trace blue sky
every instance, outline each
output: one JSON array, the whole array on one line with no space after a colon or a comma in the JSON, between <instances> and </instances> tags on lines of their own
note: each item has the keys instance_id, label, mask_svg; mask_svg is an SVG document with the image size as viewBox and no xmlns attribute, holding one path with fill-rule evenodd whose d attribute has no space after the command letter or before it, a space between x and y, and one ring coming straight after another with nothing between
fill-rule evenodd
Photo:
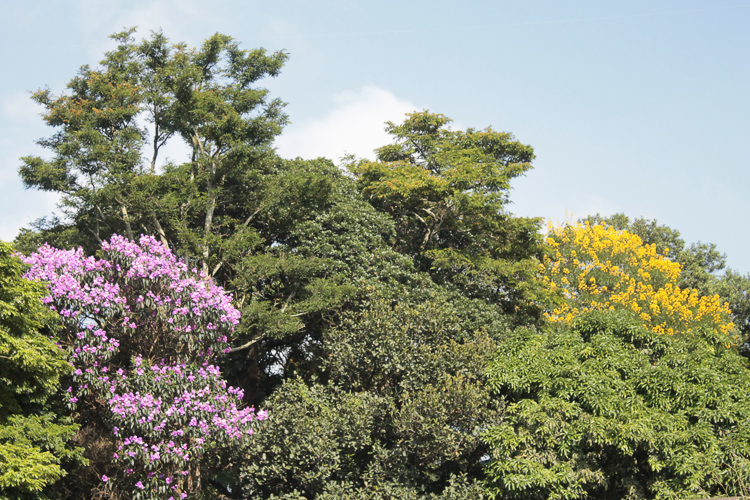
<instances>
[{"instance_id":1,"label":"blue sky","mask_svg":"<svg viewBox=\"0 0 750 500\"><path fill-rule=\"evenodd\" d=\"M125 27L138 26L140 37L160 28L170 40L196 45L216 31L231 35L247 48L285 49L291 57L280 76L263 84L286 103L292 123L276 144L282 156L341 158L345 152L371 158L373 149L389 142L382 128L385 120L400 121L408 110L427 109L452 117L454 128L475 127L509 131L536 149L535 169L513 183L511 211L520 215L539 216L557 221L597 213L653 218L680 231L687 241L713 242L728 255L729 266L743 273L750 272L750 236L744 225L750 210L750 9L749 0L551 1L534 0L457 2L439 1L228 1L161 0L149 1L40 0L32 3L6 2L0 24L0 180L0 239L13 240L19 228L53 211L56 200L53 195L23 190L17 175L20 156L43 153L34 140L50 135L28 93L45 85L59 94L83 63L95 65L112 45L108 35ZM175 142L168 153L179 161L184 149Z\"/></svg>"}]
</instances>

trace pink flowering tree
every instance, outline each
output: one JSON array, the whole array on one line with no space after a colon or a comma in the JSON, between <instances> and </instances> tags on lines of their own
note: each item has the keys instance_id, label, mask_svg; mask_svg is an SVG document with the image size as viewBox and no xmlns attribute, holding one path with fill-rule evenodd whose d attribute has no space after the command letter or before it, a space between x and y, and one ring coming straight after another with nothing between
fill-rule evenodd
<instances>
[{"instance_id":1,"label":"pink flowering tree","mask_svg":"<svg viewBox=\"0 0 750 500\"><path fill-rule=\"evenodd\" d=\"M214 362L217 355L228 350L228 338L239 321L239 311L231 305L231 297L202 273L189 268L153 237L141 236L138 243L116 235L102 244L103 258L85 257L82 250L59 250L46 245L24 260L31 266L25 277L47 283L49 295L43 300L60 315L63 331L61 335L75 369L68 392L69 404L82 425L105 429L112 459L97 466L102 480L99 492L131 497L136 500L187 498L202 490L224 458L252 434L252 422L266 418L265 413L241 407L242 391L228 386Z\"/></svg>"}]
</instances>

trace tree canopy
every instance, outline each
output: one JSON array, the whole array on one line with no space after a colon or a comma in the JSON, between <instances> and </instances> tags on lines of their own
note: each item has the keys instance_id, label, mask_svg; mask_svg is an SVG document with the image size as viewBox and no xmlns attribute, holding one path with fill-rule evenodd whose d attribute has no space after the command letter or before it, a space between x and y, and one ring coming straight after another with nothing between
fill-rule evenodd
<instances>
[{"instance_id":1,"label":"tree canopy","mask_svg":"<svg viewBox=\"0 0 750 500\"><path fill-rule=\"evenodd\" d=\"M250 214L226 212L226 200L252 192L252 172L247 171L271 153L270 143L286 122L281 101L268 99L268 90L254 86L259 79L277 75L287 56L283 51L268 55L264 50L244 50L229 36L217 34L206 40L201 47L192 49L181 43L172 45L161 32L137 43L132 36L134 29L113 35L119 46L106 54L99 68L84 67L68 85L69 93L55 96L46 88L35 93L32 97L46 109L44 120L58 131L51 137L38 142L53 154L49 160L36 156L24 156L20 174L26 186L62 194L63 223L76 227L72 234L55 225L46 228L54 234L65 233L63 243L82 244L90 251L115 232L133 239L138 232L153 234L182 251L199 254L204 271L219 271L223 248L232 244L223 240L239 231ZM164 173L157 176L156 165L162 147L173 137L183 140L191 150L190 161L179 165L169 164ZM139 125L144 119L149 124L145 129Z\"/></svg>"},{"instance_id":2,"label":"tree canopy","mask_svg":"<svg viewBox=\"0 0 750 500\"><path fill-rule=\"evenodd\" d=\"M676 230L620 214L551 230L544 238L540 218L516 217L509 209L511 181L531 170L535 151L512 135L492 128L452 130L449 118L423 109L387 126L393 142L377 149L375 161L349 159L341 169L328 159L281 159L272 146L287 120L282 103L259 84L279 74L287 55L246 48L218 33L194 49L155 33L141 41L128 29L113 36L118 45L95 67L84 66L59 96L46 89L33 94L54 132L40 143L51 156L22 158L20 174L26 186L62 194L61 210L20 233L15 243L32 267L28 276L48 283L47 302L59 315L51 315L35 302L17 336L57 324L59 349L46 342L43 359L61 369L44 393L79 424L74 442L84 446L89 465L76 468L72 446L57 442L71 454L66 466L23 491L51 484L58 498L216 498L301 499L659 498L744 493L748 487L746 361L738 355L748 319L748 279L724 268L724 257L710 244L687 246ZM162 163L163 148L169 140L184 142L190 155ZM37 404L27 413L37 420L52 411ZM16 282L40 301L38 284ZM44 421L70 424L58 416Z\"/></svg>"},{"instance_id":3,"label":"tree canopy","mask_svg":"<svg viewBox=\"0 0 750 500\"><path fill-rule=\"evenodd\" d=\"M654 332L672 335L689 333L704 327L719 335L723 335L727 343L738 343L731 320L731 311L718 295L702 295L698 290L679 287L683 271L681 265L660 255L655 244L647 245L636 235L624 230L618 231L613 226L596 225L592 226L587 223L551 228L547 241L551 248L540 267L550 288L562 291L566 301L548 314L549 320L569 323L582 313L591 310L607 310L626 309L636 313Z\"/></svg>"},{"instance_id":4,"label":"tree canopy","mask_svg":"<svg viewBox=\"0 0 750 500\"><path fill-rule=\"evenodd\" d=\"M726 255L719 252L715 244L699 242L688 245L681 237L679 231L660 224L655 220L640 218L632 220L624 214L618 214L608 217L597 215L585 219L591 226L601 224L618 230L625 230L640 237L644 244L654 245L658 254L680 264L682 270L678 281L680 289L695 289L702 295L717 295L729 305L736 331L741 338L742 350L746 355L750 352L747 347L750 340L750 275L743 275L726 267Z\"/></svg>"},{"instance_id":5,"label":"tree canopy","mask_svg":"<svg viewBox=\"0 0 750 500\"><path fill-rule=\"evenodd\" d=\"M490 386L508 402L504 423L489 430L486 437L492 448L492 462L489 469L490 491L495 498L554 499L617 498L641 499L700 498L745 494L749 478L750 452L747 433L750 403L747 398L748 369L745 359L710 333L672 336L656 333L633 314L625 310L583 313L569 325L559 324L545 331L517 330L501 343L489 370Z\"/></svg>"},{"instance_id":6,"label":"tree canopy","mask_svg":"<svg viewBox=\"0 0 750 500\"><path fill-rule=\"evenodd\" d=\"M512 134L494 131L491 127L481 130L454 131L447 127L451 120L445 116L424 111L409 114L403 124L388 123L386 129L394 138L394 143L377 149L377 162L353 162L348 168L356 176L358 188L377 209L390 215L396 223L395 250L413 257L418 270L429 273L437 283L460 290L462 294L502 305L507 312L522 312L532 317L539 314L538 304L542 297L541 288L536 287L534 258L541 253L538 231L541 219L512 216L506 209L511 180L530 170L534 154L532 148L517 141Z\"/></svg>"}]
</instances>

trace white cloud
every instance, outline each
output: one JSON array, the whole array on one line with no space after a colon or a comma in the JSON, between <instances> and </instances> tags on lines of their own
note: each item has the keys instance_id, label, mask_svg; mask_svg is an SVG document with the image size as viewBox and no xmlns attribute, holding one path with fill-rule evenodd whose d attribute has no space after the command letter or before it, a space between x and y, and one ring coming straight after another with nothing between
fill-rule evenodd
<instances>
[{"instance_id":1,"label":"white cloud","mask_svg":"<svg viewBox=\"0 0 750 500\"><path fill-rule=\"evenodd\" d=\"M374 86L367 86L356 92L344 92L333 97L334 108L323 118L289 126L276 141L279 154L284 157L297 157L310 158L325 157L338 162L345 154L352 154L359 158L374 158L373 150L389 143L391 139L384 129L385 121L402 122L406 113L419 109L412 102L398 98L388 91Z\"/></svg>"}]
</instances>

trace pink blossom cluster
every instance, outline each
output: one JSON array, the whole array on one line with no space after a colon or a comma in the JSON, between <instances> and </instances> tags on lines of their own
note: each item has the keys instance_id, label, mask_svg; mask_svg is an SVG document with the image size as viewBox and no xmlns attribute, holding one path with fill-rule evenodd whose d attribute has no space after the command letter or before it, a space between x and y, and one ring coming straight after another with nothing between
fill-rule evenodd
<instances>
[{"instance_id":1,"label":"pink blossom cluster","mask_svg":"<svg viewBox=\"0 0 750 500\"><path fill-rule=\"evenodd\" d=\"M29 257L18 256L31 267L24 277L29 279L47 282L50 295L42 299L46 304L55 301L62 303L62 307L52 306L64 317L76 317L80 312L79 306L84 305L97 309L101 307L108 307L125 302L116 283L107 282L101 274L111 268L111 264L106 261L84 256L81 248L74 250L59 250L45 244Z\"/></svg>"},{"instance_id":2,"label":"pink blossom cluster","mask_svg":"<svg viewBox=\"0 0 750 500\"><path fill-rule=\"evenodd\" d=\"M102 245L106 258L84 257L82 250L59 250L46 245L24 260L31 267L25 277L47 283L49 294L43 301L59 312L63 330L63 343L69 350L74 371L73 382L67 391L71 409L87 398L105 402L103 420L113 422L113 439L118 451L113 456L113 463L124 465L117 477L101 477L107 486L129 491L140 498L186 498L191 470L195 472L206 449L233 446L252 435L252 421L266 418L265 412L255 413L254 408L241 408L242 391L228 386L217 367L211 363L219 351L226 350L227 338L239 321L239 312L231 303L232 297L195 268L191 270L174 256L168 248L150 236L141 236L138 243L116 235Z\"/></svg>"},{"instance_id":3,"label":"pink blossom cluster","mask_svg":"<svg viewBox=\"0 0 750 500\"><path fill-rule=\"evenodd\" d=\"M205 363L199 367L184 365L152 365L144 370L144 377L137 379L130 391L114 391L108 402L111 411L124 424L129 423L163 436L189 436L201 439L211 436L216 437L218 432L230 438L239 439L245 434L252 435L251 423L254 419L263 420L266 414L260 411L256 417L254 408L239 409L238 404L242 401L243 390L229 387L222 377L218 367ZM159 382L164 388L160 396L140 392L138 384L146 379L148 383Z\"/></svg>"},{"instance_id":4,"label":"pink blossom cluster","mask_svg":"<svg viewBox=\"0 0 750 500\"><path fill-rule=\"evenodd\" d=\"M266 411L257 412L252 408L239 408L244 391L227 386L217 367L206 363L202 366L157 364L149 366L142 360L143 375L129 382L129 390L113 394L107 402L117 425L115 432L126 436L113 458L114 463L124 463L133 475L132 464L139 464L142 471L153 471L135 476L147 490L182 491L192 461L199 460L207 446L231 446L252 435L252 421L267 419ZM143 390L157 380L164 386L158 397ZM159 475L154 470L165 471Z\"/></svg>"},{"instance_id":5,"label":"pink blossom cluster","mask_svg":"<svg viewBox=\"0 0 750 500\"><path fill-rule=\"evenodd\" d=\"M150 236L141 236L138 243L116 235L102 245L107 259L98 259L84 256L82 250L60 250L44 245L29 257L21 257L30 267L26 278L47 282L50 294L44 300L66 320L66 326L82 328L94 324L101 326L102 320L112 323L112 316L118 316L117 328L122 330L121 334L109 333L114 337L130 336L134 330L160 332L166 332L176 342L186 345L193 355L207 359L226 349L227 336L239 322L240 313L231 303L232 297L196 269L189 270L185 264L174 257L170 250ZM86 362L93 358L84 356Z\"/></svg>"},{"instance_id":6,"label":"pink blossom cluster","mask_svg":"<svg viewBox=\"0 0 750 500\"><path fill-rule=\"evenodd\" d=\"M124 261L129 264L125 274L126 278L165 282L167 295L161 296L150 290L136 299L139 304L143 304L144 299L148 296L157 305L173 304L172 315L189 316L191 313L200 317L203 310L215 310L224 312L219 318L219 322L229 322L233 327L238 324L241 313L231 305L232 296L224 293L222 287L217 286L202 273L198 273L197 268L188 271L188 267L174 256L168 248L150 236L142 235L138 244L120 236L114 235L109 241L102 244L104 250L112 253L112 261L117 265ZM216 325L209 325L208 329L216 329ZM178 297L173 301L172 296Z\"/></svg>"}]
</instances>

